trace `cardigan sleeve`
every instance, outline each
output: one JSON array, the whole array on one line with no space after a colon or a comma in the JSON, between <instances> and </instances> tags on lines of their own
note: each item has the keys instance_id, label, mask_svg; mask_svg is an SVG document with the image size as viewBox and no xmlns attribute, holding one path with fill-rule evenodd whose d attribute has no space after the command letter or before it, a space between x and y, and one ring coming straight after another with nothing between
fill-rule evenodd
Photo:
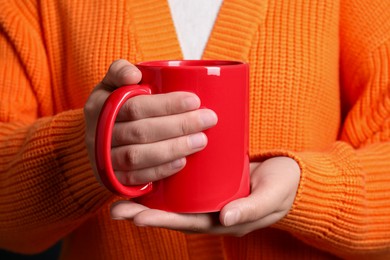
<instances>
[{"instance_id":1,"label":"cardigan sleeve","mask_svg":"<svg viewBox=\"0 0 390 260\"><path fill-rule=\"evenodd\" d=\"M382 259L390 254L390 11L390 1L360 1L341 1L340 11L341 71L341 82L342 108L344 112L343 125L339 140L322 151L310 152L271 151L257 156L261 159L268 157L283 154L294 158L301 166L301 179L295 202L289 214L274 226L288 231L306 243L344 258L374 257Z\"/></svg>"},{"instance_id":2,"label":"cardigan sleeve","mask_svg":"<svg viewBox=\"0 0 390 260\"><path fill-rule=\"evenodd\" d=\"M85 128L82 108L57 114L51 97L50 78L46 55L33 4L27 1L8 1L0 5L2 9L0 13L0 185L0 248L25 253L34 253L48 248L91 216L110 198L110 194L98 184L93 175L84 143Z\"/></svg>"}]
</instances>

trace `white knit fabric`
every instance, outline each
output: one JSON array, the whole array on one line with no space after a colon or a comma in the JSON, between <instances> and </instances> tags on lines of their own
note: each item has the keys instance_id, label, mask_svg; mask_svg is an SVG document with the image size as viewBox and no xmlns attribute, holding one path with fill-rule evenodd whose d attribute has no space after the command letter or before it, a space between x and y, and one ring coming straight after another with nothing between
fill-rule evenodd
<instances>
[{"instance_id":1,"label":"white knit fabric","mask_svg":"<svg viewBox=\"0 0 390 260\"><path fill-rule=\"evenodd\" d=\"M179 42L185 59L201 59L203 53L214 24L216 18L223 0L168 0L172 17L176 30Z\"/></svg>"}]
</instances>

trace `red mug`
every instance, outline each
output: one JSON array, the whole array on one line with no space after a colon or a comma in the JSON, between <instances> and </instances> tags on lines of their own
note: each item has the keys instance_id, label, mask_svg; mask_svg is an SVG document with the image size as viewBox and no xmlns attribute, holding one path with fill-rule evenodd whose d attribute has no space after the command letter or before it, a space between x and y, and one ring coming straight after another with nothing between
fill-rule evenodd
<instances>
[{"instance_id":1,"label":"red mug","mask_svg":"<svg viewBox=\"0 0 390 260\"><path fill-rule=\"evenodd\" d=\"M211 60L168 60L166 61L153 61L143 62L136 65L142 73L142 79L139 84L121 87L114 91L105 102L100 115L96 131L95 151L97 170L103 184L112 192L123 197L134 198L138 202L148 207L172 212L189 213L214 212L220 211L223 206L229 202L248 195L250 191L249 160L249 107L248 103L249 73L249 64L237 61ZM138 95L165 93L174 91L187 91L197 94L201 101L202 106L213 110L218 115L218 122L216 126L203 132L208 136L208 143L205 149L187 157L186 167L174 175L158 181L138 186L124 186L116 178L111 165L111 141L112 129L117 115L121 107L128 99Z\"/></svg>"}]
</instances>

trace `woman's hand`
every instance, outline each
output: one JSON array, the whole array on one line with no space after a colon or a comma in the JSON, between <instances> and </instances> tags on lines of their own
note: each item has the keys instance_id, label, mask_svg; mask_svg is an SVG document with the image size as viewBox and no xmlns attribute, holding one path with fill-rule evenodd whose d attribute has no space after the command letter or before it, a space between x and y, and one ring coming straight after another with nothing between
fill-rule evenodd
<instances>
[{"instance_id":1,"label":"woman's hand","mask_svg":"<svg viewBox=\"0 0 390 260\"><path fill-rule=\"evenodd\" d=\"M288 157L273 157L261 163L251 163L251 193L248 197L239 199L228 203L221 211L219 215L213 213L209 214L180 214L151 209L131 201L119 201L112 205L111 214L113 219L125 219L132 220L138 226L143 226L160 227L192 233L227 234L227 235L242 236L251 232L268 226L280 220L288 213L291 208L295 198L300 178L300 169L296 161Z\"/></svg>"},{"instance_id":2,"label":"woman's hand","mask_svg":"<svg viewBox=\"0 0 390 260\"><path fill-rule=\"evenodd\" d=\"M213 111L206 109L200 109L200 100L195 94L184 92L175 92L167 94L145 95L132 98L125 103L118 114L116 122L113 128L111 157L113 169L119 181L124 185L139 185L167 177L181 170L186 164L186 156L192 154L205 148L207 141L206 135L202 131L213 126L217 123L217 116ZM103 80L94 89L85 105L84 110L86 125L86 143L89 156L96 178L100 180L97 174L94 155L95 133L99 114L105 101L113 90L125 85L137 84L141 80L142 74L136 67L125 60L118 60L113 62Z\"/></svg>"}]
</instances>

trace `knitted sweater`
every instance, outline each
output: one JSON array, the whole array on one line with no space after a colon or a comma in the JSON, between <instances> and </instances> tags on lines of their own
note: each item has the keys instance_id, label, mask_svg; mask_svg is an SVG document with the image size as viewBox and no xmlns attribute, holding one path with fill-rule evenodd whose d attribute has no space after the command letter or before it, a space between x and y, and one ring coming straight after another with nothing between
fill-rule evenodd
<instances>
[{"instance_id":1,"label":"knitted sweater","mask_svg":"<svg viewBox=\"0 0 390 260\"><path fill-rule=\"evenodd\" d=\"M98 0L68 1L0 0L0 248L25 253L40 252L63 238L62 259L283 259L324 259L337 257L350 258L363 257L382 258L390 254L390 0L260 0L225 0L205 50L203 59L231 59L247 61L250 65L250 154L253 162L280 155L290 156L298 162L302 170L299 188L292 208L288 215L271 227L253 232L241 238L185 234L165 229L136 227L129 221L110 220L109 205L117 199L96 181L92 173L84 142L85 128L83 107L92 89L102 78L113 60L124 58L134 63L145 60L178 59L182 57L166 0Z\"/></svg>"}]
</instances>

